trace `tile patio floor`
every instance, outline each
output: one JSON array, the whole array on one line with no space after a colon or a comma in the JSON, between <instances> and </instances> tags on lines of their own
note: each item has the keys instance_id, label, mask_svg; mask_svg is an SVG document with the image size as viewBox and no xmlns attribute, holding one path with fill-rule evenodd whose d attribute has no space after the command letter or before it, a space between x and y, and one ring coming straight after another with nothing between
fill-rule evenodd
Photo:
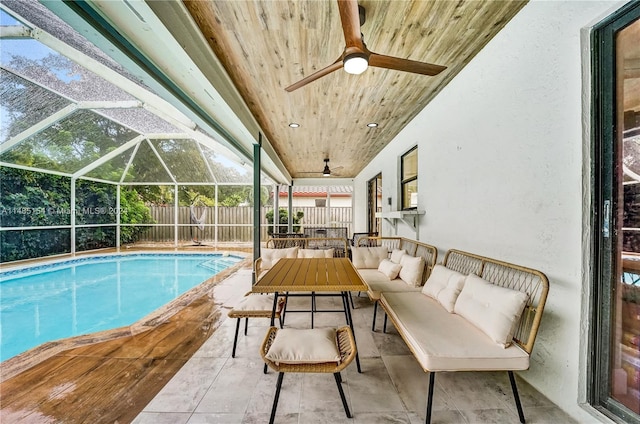
<instances>
[{"instance_id":1,"label":"tile patio floor","mask_svg":"<svg viewBox=\"0 0 640 424\"><path fill-rule=\"evenodd\" d=\"M378 314L377 332L371 332L372 304L364 294L360 298L354 294L354 315L355 332L363 372L358 374L354 360L342 373L344 389L353 418L349 420L345 415L333 377L329 374L285 374L275 423L287 424L338 423L366 424L389 423L424 423L428 379L390 322L386 335L382 330L383 313ZM249 319L248 336L243 336L241 327L236 357L230 358L236 320L225 318L223 323L195 354L133 421L138 424L268 423L274 395L277 375L272 369L265 375L258 350L269 323L267 319ZM432 423L519 423L507 374L490 372L476 373L439 373L436 378ZM527 423L570 423L574 421L546 398L521 379L516 378ZM222 282L236 295L229 295L229 310L250 287L250 270L243 269L229 279L233 284ZM315 320L316 327L344 325L344 313L318 313ZM287 313L285 327L310 328L310 315L305 313ZM337 298L319 298L319 308L334 309L342 302ZM291 299L289 309L308 308L308 298Z\"/></svg>"}]
</instances>

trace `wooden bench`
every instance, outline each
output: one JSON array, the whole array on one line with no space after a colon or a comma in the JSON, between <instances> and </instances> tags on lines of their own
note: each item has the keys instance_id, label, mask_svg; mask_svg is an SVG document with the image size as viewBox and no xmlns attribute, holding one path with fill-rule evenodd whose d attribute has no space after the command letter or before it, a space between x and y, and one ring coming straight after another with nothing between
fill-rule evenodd
<instances>
[{"instance_id":1,"label":"wooden bench","mask_svg":"<svg viewBox=\"0 0 640 424\"><path fill-rule=\"evenodd\" d=\"M435 373L442 371L507 371L510 381L520 421L525 422L513 371L529 369L529 359L540 323L549 288L547 277L540 271L457 250L451 250L446 253L443 263L444 267L434 268L432 275L435 281L428 280L422 292L381 292L380 303L424 371L429 373L429 380L426 419L427 424L431 419ZM517 297L524 304L521 315L512 317L515 324L512 328L513 334L507 333L503 347L492 338L493 329L482 315L475 313L473 320L468 305L476 300L486 302L486 316L493 316L494 311L502 308L497 299L508 299L507 306ZM463 285L451 311L447 310L441 300L425 293L435 287L436 275L451 275L447 281L459 282L463 278ZM455 271L467 277L458 277L450 271Z\"/></svg>"}]
</instances>

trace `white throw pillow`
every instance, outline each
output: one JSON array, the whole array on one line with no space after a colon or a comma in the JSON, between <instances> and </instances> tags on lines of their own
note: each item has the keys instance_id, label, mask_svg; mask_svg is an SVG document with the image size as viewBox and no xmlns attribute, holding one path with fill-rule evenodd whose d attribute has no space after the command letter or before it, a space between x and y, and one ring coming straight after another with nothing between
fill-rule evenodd
<instances>
[{"instance_id":1,"label":"white throw pillow","mask_svg":"<svg viewBox=\"0 0 640 424\"><path fill-rule=\"evenodd\" d=\"M390 256L390 260L395 263L399 264L401 263L401 259L406 253L407 252L403 249L393 249Z\"/></svg>"},{"instance_id":2,"label":"white throw pillow","mask_svg":"<svg viewBox=\"0 0 640 424\"><path fill-rule=\"evenodd\" d=\"M380 264L377 270L387 276L391 280L396 279L401 269L401 264L395 263L388 259L383 259Z\"/></svg>"},{"instance_id":3,"label":"white throw pillow","mask_svg":"<svg viewBox=\"0 0 640 424\"><path fill-rule=\"evenodd\" d=\"M293 247L289 248L278 249L268 248L261 248L261 259L262 257L261 269L269 269L275 265L279 259L284 258L296 258L298 251L299 247Z\"/></svg>"},{"instance_id":4,"label":"white throw pillow","mask_svg":"<svg viewBox=\"0 0 640 424\"><path fill-rule=\"evenodd\" d=\"M385 246L378 246L376 247L354 247L351 249L352 253L352 262L355 268L362 269L370 268L377 269L381 261L388 258L388 248Z\"/></svg>"},{"instance_id":5,"label":"white throw pillow","mask_svg":"<svg viewBox=\"0 0 640 424\"><path fill-rule=\"evenodd\" d=\"M464 286L455 304L454 312L462 316L486 334L498 344L506 348L511 344L516 325L522 313L528 298L526 293L498 286L491 283L473 274L469 274L466 278Z\"/></svg>"},{"instance_id":6,"label":"white throw pillow","mask_svg":"<svg viewBox=\"0 0 640 424\"><path fill-rule=\"evenodd\" d=\"M278 330L276 337L265 356L268 359L276 363L313 363L340 362L340 354L337 345L337 341L336 330L332 328L320 329L316 328L314 329L282 329Z\"/></svg>"},{"instance_id":7,"label":"white throw pillow","mask_svg":"<svg viewBox=\"0 0 640 424\"><path fill-rule=\"evenodd\" d=\"M442 265L438 264L433 269L422 290L422 293L435 299L449 312L452 313L458 296L463 288L465 281L465 275L456 271L449 269Z\"/></svg>"},{"instance_id":8,"label":"white throw pillow","mask_svg":"<svg viewBox=\"0 0 640 424\"><path fill-rule=\"evenodd\" d=\"M334 254L334 248L327 249L298 249L298 258L333 258Z\"/></svg>"},{"instance_id":9,"label":"white throw pillow","mask_svg":"<svg viewBox=\"0 0 640 424\"><path fill-rule=\"evenodd\" d=\"M399 273L399 277L409 285L415 287L420 287L422 284L422 277L424 270L424 264L425 266L424 258L420 257L415 257L408 255L403 255L401 261L401 269Z\"/></svg>"}]
</instances>

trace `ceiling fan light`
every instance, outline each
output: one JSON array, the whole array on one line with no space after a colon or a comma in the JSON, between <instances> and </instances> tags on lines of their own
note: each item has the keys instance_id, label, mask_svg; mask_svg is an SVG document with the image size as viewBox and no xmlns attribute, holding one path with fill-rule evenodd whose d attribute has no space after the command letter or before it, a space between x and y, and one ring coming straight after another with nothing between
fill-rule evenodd
<instances>
[{"instance_id":1,"label":"ceiling fan light","mask_svg":"<svg viewBox=\"0 0 640 424\"><path fill-rule=\"evenodd\" d=\"M328 164L326 164L323 171L322 175L325 177L329 177L331 173L329 168Z\"/></svg>"},{"instance_id":2,"label":"ceiling fan light","mask_svg":"<svg viewBox=\"0 0 640 424\"><path fill-rule=\"evenodd\" d=\"M367 58L364 54L360 53L355 53L348 55L344 58L343 63L344 70L348 73L357 75L362 73L366 70L368 66L368 62Z\"/></svg>"}]
</instances>

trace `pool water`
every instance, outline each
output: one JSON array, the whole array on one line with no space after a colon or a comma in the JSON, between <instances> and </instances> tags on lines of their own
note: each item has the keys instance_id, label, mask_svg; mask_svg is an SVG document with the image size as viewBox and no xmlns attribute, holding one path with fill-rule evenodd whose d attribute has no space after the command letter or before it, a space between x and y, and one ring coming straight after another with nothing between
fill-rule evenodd
<instances>
[{"instance_id":1,"label":"pool water","mask_svg":"<svg viewBox=\"0 0 640 424\"><path fill-rule=\"evenodd\" d=\"M221 271L240 262L243 258L231 255L159 254L133 254L94 257L78 259L47 265L0 273L0 362L48 341L131 325Z\"/></svg>"}]
</instances>

